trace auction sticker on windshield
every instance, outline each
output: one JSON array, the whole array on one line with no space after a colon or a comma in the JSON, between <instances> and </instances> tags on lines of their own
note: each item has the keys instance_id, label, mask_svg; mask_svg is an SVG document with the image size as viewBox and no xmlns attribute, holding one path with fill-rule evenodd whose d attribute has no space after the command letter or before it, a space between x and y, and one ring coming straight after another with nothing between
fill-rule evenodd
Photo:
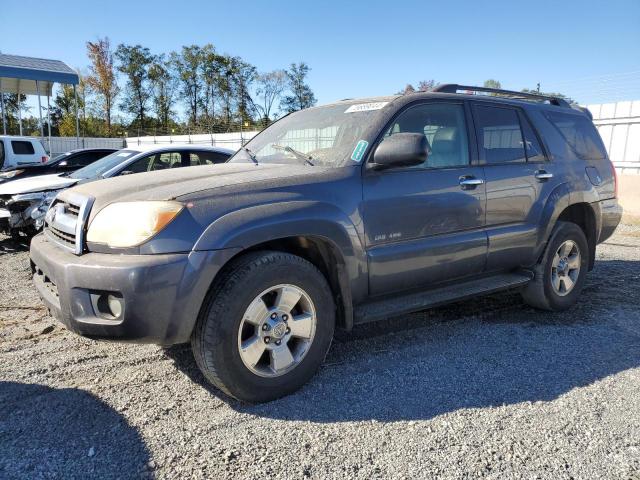
<instances>
[{"instance_id":1,"label":"auction sticker on windshield","mask_svg":"<svg viewBox=\"0 0 640 480\"><path fill-rule=\"evenodd\" d=\"M360 140L356 145L352 154L351 159L354 161L359 162L363 159L364 153L368 145L368 142L364 140Z\"/></svg>"},{"instance_id":2,"label":"auction sticker on windshield","mask_svg":"<svg viewBox=\"0 0 640 480\"><path fill-rule=\"evenodd\" d=\"M384 107L388 102L375 102L371 103L356 104L352 105L347 108L344 113L350 113L368 111L374 110L378 110Z\"/></svg>"}]
</instances>

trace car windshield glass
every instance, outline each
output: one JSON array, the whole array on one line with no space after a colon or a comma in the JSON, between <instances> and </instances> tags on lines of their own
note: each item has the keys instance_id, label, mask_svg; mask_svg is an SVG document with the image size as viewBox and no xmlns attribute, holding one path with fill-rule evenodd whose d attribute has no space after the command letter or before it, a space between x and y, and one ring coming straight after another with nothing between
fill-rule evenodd
<instances>
[{"instance_id":1,"label":"car windshield glass","mask_svg":"<svg viewBox=\"0 0 640 480\"><path fill-rule=\"evenodd\" d=\"M45 164L52 164L62 160L67 157L71 155L71 152L67 152L67 153L60 154L55 156L55 157L50 158Z\"/></svg>"},{"instance_id":2,"label":"car windshield glass","mask_svg":"<svg viewBox=\"0 0 640 480\"><path fill-rule=\"evenodd\" d=\"M339 167L348 164L357 151L359 158L355 161L360 161L366 147L366 142L362 143L364 133L388 101L364 103L347 103L307 109L292 114L278 121L260 133L234 155L230 161L231 163L258 161L256 163L301 164Z\"/></svg>"},{"instance_id":3,"label":"car windshield glass","mask_svg":"<svg viewBox=\"0 0 640 480\"><path fill-rule=\"evenodd\" d=\"M124 161L130 158L134 155L140 153L139 151L126 149L115 152L93 163L70 174L69 177L76 179L88 179L95 178L99 176L118 165Z\"/></svg>"}]
</instances>

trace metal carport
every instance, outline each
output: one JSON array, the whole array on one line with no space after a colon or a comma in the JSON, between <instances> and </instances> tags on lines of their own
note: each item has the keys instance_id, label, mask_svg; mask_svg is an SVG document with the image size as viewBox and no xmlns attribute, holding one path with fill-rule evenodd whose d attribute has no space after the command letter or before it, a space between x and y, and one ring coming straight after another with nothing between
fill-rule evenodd
<instances>
[{"instance_id":1,"label":"metal carport","mask_svg":"<svg viewBox=\"0 0 640 480\"><path fill-rule=\"evenodd\" d=\"M24 94L38 96L38 106L40 133L44 139L44 134L42 117L41 96L44 92L47 97L48 135L50 145L51 130L50 113L50 100L54 83L70 84L74 87L76 122L76 137L79 141L79 127L77 87L79 80L79 76L74 70L61 61L4 54L0 54L0 99L2 114L3 132L6 136L6 115L4 93L14 93L18 95ZM22 135L22 120L21 109L18 108L20 135Z\"/></svg>"}]
</instances>

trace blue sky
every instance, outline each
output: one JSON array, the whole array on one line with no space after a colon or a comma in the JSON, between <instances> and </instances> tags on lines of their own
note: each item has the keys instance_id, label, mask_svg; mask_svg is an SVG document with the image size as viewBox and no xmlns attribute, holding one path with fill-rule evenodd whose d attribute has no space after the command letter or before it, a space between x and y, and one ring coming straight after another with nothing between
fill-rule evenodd
<instances>
[{"instance_id":1,"label":"blue sky","mask_svg":"<svg viewBox=\"0 0 640 480\"><path fill-rule=\"evenodd\" d=\"M524 1L390 1L249 1L118 1L97 2L68 0L57 2L3 0L0 12L0 50L4 53L60 59L74 67L86 68L85 41L108 35L114 43L144 44L156 53L167 52L186 44L213 43L219 51L241 56L264 72L303 60L312 67L309 81L320 103L343 98L395 93L407 83L432 78L440 82L479 84L490 77L500 80L506 89L534 88L539 81L544 89L559 90L583 103L640 98L640 0Z\"/></svg>"}]
</instances>

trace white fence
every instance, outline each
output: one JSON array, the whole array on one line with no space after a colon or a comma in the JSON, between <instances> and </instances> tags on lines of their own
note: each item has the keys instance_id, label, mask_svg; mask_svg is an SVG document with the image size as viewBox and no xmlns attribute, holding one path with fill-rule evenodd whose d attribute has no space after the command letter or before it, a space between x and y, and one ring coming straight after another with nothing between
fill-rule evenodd
<instances>
[{"instance_id":1,"label":"white fence","mask_svg":"<svg viewBox=\"0 0 640 480\"><path fill-rule=\"evenodd\" d=\"M623 101L615 103L587 105L593 116L594 122L604 142L610 157L618 170L622 174L640 174L640 100L634 101Z\"/></svg>"},{"instance_id":2,"label":"white fence","mask_svg":"<svg viewBox=\"0 0 640 480\"><path fill-rule=\"evenodd\" d=\"M249 131L247 132L235 132L227 133L205 134L166 136L156 136L130 137L126 139L127 147L134 147L138 145L150 145L154 144L167 145L174 143L181 144L194 144L215 146L225 148L232 150L237 150L259 132L255 131Z\"/></svg>"},{"instance_id":3,"label":"white fence","mask_svg":"<svg viewBox=\"0 0 640 480\"><path fill-rule=\"evenodd\" d=\"M51 137L50 142L48 137L41 137L40 139L42 143L49 152L50 157L52 158L60 154L79 148L113 148L117 149L124 148L126 142L121 138L104 138L82 137L78 139L75 137Z\"/></svg>"}]
</instances>

